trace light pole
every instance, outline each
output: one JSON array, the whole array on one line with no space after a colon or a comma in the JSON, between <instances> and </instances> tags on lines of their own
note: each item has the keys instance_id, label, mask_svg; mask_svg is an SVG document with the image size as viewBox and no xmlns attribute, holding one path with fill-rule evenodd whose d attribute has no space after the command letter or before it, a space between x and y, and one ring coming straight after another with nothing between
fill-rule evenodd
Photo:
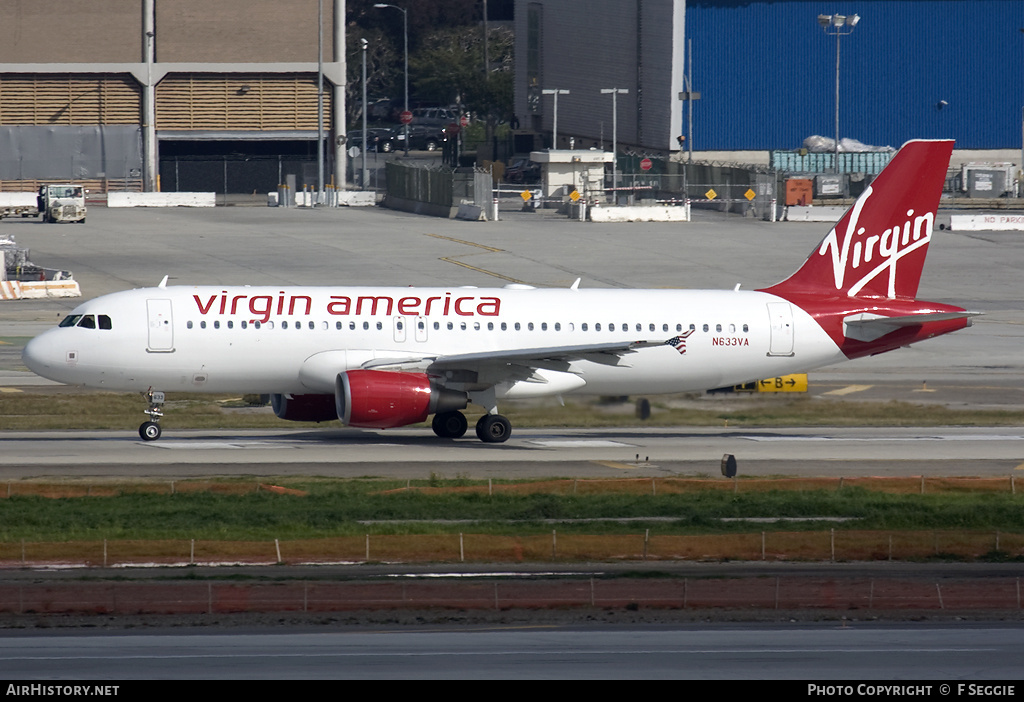
<instances>
[{"instance_id":1,"label":"light pole","mask_svg":"<svg viewBox=\"0 0 1024 702\"><path fill-rule=\"evenodd\" d=\"M551 133L551 148L558 148L558 95L568 95L569 91L562 88L546 88L540 92L546 95L553 95L555 99L555 108L552 114Z\"/></svg>"},{"instance_id":2,"label":"light pole","mask_svg":"<svg viewBox=\"0 0 1024 702\"><path fill-rule=\"evenodd\" d=\"M835 100L835 173L839 174L839 103L840 95L839 91L840 79L840 37L851 34L860 18L856 14L848 16L842 15L822 15L817 16L819 24L827 35L832 35L836 37Z\"/></svg>"},{"instance_id":3,"label":"light pole","mask_svg":"<svg viewBox=\"0 0 1024 702\"><path fill-rule=\"evenodd\" d=\"M569 89L543 89L541 94L548 94L553 95L553 133L552 148L557 150L557 113L558 95L570 94Z\"/></svg>"},{"instance_id":4,"label":"light pole","mask_svg":"<svg viewBox=\"0 0 1024 702\"><path fill-rule=\"evenodd\" d=\"M324 79L323 64L323 0L318 0L318 64L317 87L317 160L318 174L317 191L315 205L322 205L324 197L324 115L323 109L324 105L323 92Z\"/></svg>"},{"instance_id":5,"label":"light pole","mask_svg":"<svg viewBox=\"0 0 1024 702\"><path fill-rule=\"evenodd\" d=\"M374 8L391 8L401 11L403 16L404 56L404 112L409 112L409 96L408 79L409 75L408 64L408 28L407 19L408 15L407 10L401 7L394 5L382 3L375 3ZM409 157L409 126L406 122L404 126L405 146L405 156Z\"/></svg>"},{"instance_id":6,"label":"light pole","mask_svg":"<svg viewBox=\"0 0 1024 702\"><path fill-rule=\"evenodd\" d=\"M361 186L364 191L368 189L367 148L367 62L367 54L368 42L365 38L361 38L362 62L362 152L361 175Z\"/></svg>"},{"instance_id":7,"label":"light pole","mask_svg":"<svg viewBox=\"0 0 1024 702\"><path fill-rule=\"evenodd\" d=\"M1024 197L1024 107L1022 107L1022 121L1021 119L1022 135L1021 163L1018 169L1018 197ZM1018 31L1024 34L1024 28L1019 28Z\"/></svg>"},{"instance_id":8,"label":"light pole","mask_svg":"<svg viewBox=\"0 0 1024 702\"><path fill-rule=\"evenodd\" d=\"M600 90L601 94L611 94L613 105L613 134L612 136L613 146L612 150L613 154L613 174L612 185L613 191L617 186L617 94L628 94L628 89L609 88Z\"/></svg>"}]
</instances>

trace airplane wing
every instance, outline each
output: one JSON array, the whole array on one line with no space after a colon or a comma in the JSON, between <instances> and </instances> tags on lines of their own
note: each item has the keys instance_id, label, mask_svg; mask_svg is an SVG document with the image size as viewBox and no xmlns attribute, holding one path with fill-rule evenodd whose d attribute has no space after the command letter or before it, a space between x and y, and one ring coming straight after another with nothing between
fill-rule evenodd
<instances>
[{"instance_id":1,"label":"airplane wing","mask_svg":"<svg viewBox=\"0 0 1024 702\"><path fill-rule=\"evenodd\" d=\"M983 314L979 312L962 311L963 312L929 313L887 317L870 313L862 313L846 317L843 321L844 335L848 338L860 341L872 341L903 327L913 326L928 322L946 321L954 319L967 318Z\"/></svg>"},{"instance_id":2,"label":"airplane wing","mask_svg":"<svg viewBox=\"0 0 1024 702\"><path fill-rule=\"evenodd\" d=\"M418 370L447 380L452 383L463 383L475 386L489 386L504 382L535 379L536 370L568 371L572 361L584 360L611 365L622 365L622 357L643 348L665 345L666 340L639 340L506 350L414 357L377 358L363 364L362 368L382 370Z\"/></svg>"}]
</instances>

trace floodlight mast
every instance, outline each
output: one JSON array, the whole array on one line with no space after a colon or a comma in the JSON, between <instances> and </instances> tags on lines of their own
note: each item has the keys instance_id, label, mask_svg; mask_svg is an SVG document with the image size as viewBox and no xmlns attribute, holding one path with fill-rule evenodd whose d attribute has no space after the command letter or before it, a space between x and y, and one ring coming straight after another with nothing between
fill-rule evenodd
<instances>
[{"instance_id":1,"label":"floodlight mast","mask_svg":"<svg viewBox=\"0 0 1024 702\"><path fill-rule=\"evenodd\" d=\"M569 89L542 89L542 94L549 94L553 96L553 126L552 149L558 149L557 134L558 95L563 95L570 94Z\"/></svg>"},{"instance_id":2,"label":"floodlight mast","mask_svg":"<svg viewBox=\"0 0 1024 702\"><path fill-rule=\"evenodd\" d=\"M854 14L849 16L835 14L831 15L820 14L817 21L826 34L836 37L835 95L835 138L834 151L835 157L834 170L837 175L840 171L839 166L839 117L840 87L840 37L851 34L860 19L859 15Z\"/></svg>"},{"instance_id":3,"label":"floodlight mast","mask_svg":"<svg viewBox=\"0 0 1024 702\"><path fill-rule=\"evenodd\" d=\"M612 94L613 112L613 146L612 150L613 154L613 161L612 186L613 190L618 187L617 178L617 94L628 94L628 89L612 88L600 89L601 94Z\"/></svg>"},{"instance_id":4,"label":"floodlight mast","mask_svg":"<svg viewBox=\"0 0 1024 702\"><path fill-rule=\"evenodd\" d=\"M403 14L404 58L404 112L409 113L409 66L408 61L409 57L408 44L408 13L406 9L395 5L383 3L377 3L373 6L379 9L386 8L390 8L398 10ZM406 121L404 125L405 149L405 156L409 157L409 144L410 140L409 131L409 125Z\"/></svg>"}]
</instances>

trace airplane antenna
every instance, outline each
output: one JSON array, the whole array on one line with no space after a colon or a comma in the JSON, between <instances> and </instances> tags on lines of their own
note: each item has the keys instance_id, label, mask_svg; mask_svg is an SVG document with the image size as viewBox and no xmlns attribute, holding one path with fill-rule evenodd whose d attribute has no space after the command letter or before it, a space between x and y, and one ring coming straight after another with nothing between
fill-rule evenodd
<instances>
[{"instance_id":1,"label":"airplane antenna","mask_svg":"<svg viewBox=\"0 0 1024 702\"><path fill-rule=\"evenodd\" d=\"M162 280L157 287L160 288L166 288L169 279L169 275L165 275Z\"/></svg>"},{"instance_id":2,"label":"airplane antenna","mask_svg":"<svg viewBox=\"0 0 1024 702\"><path fill-rule=\"evenodd\" d=\"M577 290L581 281L581 278L577 278L571 286L570 289L575 291L576 290Z\"/></svg>"},{"instance_id":3,"label":"airplane antenna","mask_svg":"<svg viewBox=\"0 0 1024 702\"><path fill-rule=\"evenodd\" d=\"M734 291L739 291L741 286L741 283L737 283L734 288Z\"/></svg>"}]
</instances>

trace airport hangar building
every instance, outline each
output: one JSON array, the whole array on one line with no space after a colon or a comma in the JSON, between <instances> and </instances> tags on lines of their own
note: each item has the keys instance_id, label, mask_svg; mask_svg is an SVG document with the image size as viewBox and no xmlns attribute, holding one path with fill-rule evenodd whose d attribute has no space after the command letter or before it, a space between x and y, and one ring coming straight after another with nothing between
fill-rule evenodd
<instances>
[{"instance_id":1,"label":"airport hangar building","mask_svg":"<svg viewBox=\"0 0 1024 702\"><path fill-rule=\"evenodd\" d=\"M3 3L4 38L0 45L0 189L22 189L39 180L74 180L111 188L249 192L276 189L283 161L308 184L315 185L319 103L317 84L319 49L318 0L9 0ZM322 0L323 116L326 145L334 144L343 131L345 63L343 34L344 0ZM178 154L206 154L205 159L180 159Z\"/></svg>"},{"instance_id":2,"label":"airport hangar building","mask_svg":"<svg viewBox=\"0 0 1024 702\"><path fill-rule=\"evenodd\" d=\"M1024 50L1024 3L1013 0L853 0L515 0L516 68L514 110L521 127L552 137L555 99L546 89L569 90L558 96L559 147L574 137L578 146L611 145L612 97L601 89L629 91L615 94L619 147L654 155L680 151L679 136L693 134L687 146L702 152L799 148L805 136L834 134L836 47L841 44L840 134L869 144L897 146L909 138L956 138L960 149L1007 149L1021 146ZM0 189L14 189L7 181L108 179L147 189L247 192L280 182L281 155L304 155L303 180L311 184L318 122L317 68L318 48L317 0L10 0L4 4L4 37L0 50ZM344 0L323 0L324 124L332 146L342 134L345 93ZM818 14L860 14L853 33L838 40L821 30ZM178 155L199 151L225 162L202 168ZM690 73L700 100L679 100ZM248 163L249 179L228 171L238 162ZM337 170L343 170L344 151L338 149Z\"/></svg>"},{"instance_id":3,"label":"airport hangar building","mask_svg":"<svg viewBox=\"0 0 1024 702\"><path fill-rule=\"evenodd\" d=\"M679 136L690 136L689 110L692 105L692 141L681 148L708 151L798 149L809 135L834 137L837 43L840 47L840 138L852 138L871 145L898 147L911 138L956 138L958 149L1021 149L1024 93L1024 2L1001 0L515 0L516 55L515 112L522 126L543 133L549 145L554 123L554 95L543 90L569 90L557 96L558 147L566 148L571 137L577 146L611 145L613 97L601 89L629 90L617 95L617 140L620 147L649 155L680 151ZM859 15L859 21L838 39L819 25L819 15ZM683 92L701 94L692 104L679 99ZM692 90L685 80L692 73Z\"/></svg>"}]
</instances>

